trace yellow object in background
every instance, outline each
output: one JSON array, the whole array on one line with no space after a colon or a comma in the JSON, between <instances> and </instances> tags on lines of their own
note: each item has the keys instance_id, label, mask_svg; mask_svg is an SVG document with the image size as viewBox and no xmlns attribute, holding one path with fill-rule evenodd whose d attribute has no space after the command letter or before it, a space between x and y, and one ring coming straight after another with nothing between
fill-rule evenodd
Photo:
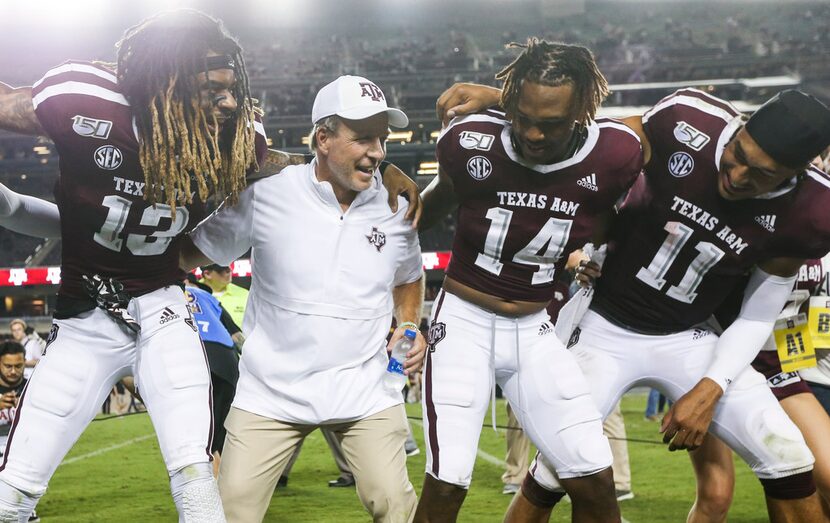
<instances>
[{"instance_id":1,"label":"yellow object in background","mask_svg":"<svg viewBox=\"0 0 830 523\"><path fill-rule=\"evenodd\" d=\"M806 314L802 313L795 316L779 320L775 323L774 336L782 371L787 372L793 372L805 368L815 366L816 362L815 350Z\"/></svg>"}]
</instances>

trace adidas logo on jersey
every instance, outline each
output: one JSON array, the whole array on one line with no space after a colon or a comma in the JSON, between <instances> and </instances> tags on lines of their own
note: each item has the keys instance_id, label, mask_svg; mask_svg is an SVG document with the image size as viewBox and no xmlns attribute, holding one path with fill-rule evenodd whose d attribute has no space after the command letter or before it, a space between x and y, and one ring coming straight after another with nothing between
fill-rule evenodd
<instances>
[{"instance_id":1,"label":"adidas logo on jersey","mask_svg":"<svg viewBox=\"0 0 830 523\"><path fill-rule=\"evenodd\" d=\"M770 232L775 232L775 224L777 216L775 215L761 215L755 217L755 221L763 227Z\"/></svg>"},{"instance_id":2,"label":"adidas logo on jersey","mask_svg":"<svg viewBox=\"0 0 830 523\"><path fill-rule=\"evenodd\" d=\"M554 328L553 325L548 322L543 322L540 326L540 328L538 332L538 336L544 336L550 334L554 332Z\"/></svg>"},{"instance_id":3,"label":"adidas logo on jersey","mask_svg":"<svg viewBox=\"0 0 830 523\"><path fill-rule=\"evenodd\" d=\"M593 173L588 176L582 178L577 181L577 184L582 187L586 188L595 192L599 190L598 189L596 178L596 174Z\"/></svg>"},{"instance_id":4,"label":"adidas logo on jersey","mask_svg":"<svg viewBox=\"0 0 830 523\"><path fill-rule=\"evenodd\" d=\"M180 318L180 315L176 313L168 307L166 307L162 312L159 323L161 326L169 322Z\"/></svg>"}]
</instances>

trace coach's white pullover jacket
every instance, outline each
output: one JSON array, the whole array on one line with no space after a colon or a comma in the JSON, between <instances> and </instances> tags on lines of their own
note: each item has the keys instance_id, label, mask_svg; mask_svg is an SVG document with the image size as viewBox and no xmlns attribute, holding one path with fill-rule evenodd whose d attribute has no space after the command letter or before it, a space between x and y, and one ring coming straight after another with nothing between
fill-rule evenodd
<instances>
[{"instance_id":1,"label":"coach's white pullover jacket","mask_svg":"<svg viewBox=\"0 0 830 523\"><path fill-rule=\"evenodd\" d=\"M223 205L190 233L196 246L215 262L226 266L252 248L252 283L243 325L246 340L240 364L240 375L233 407L281 421L306 424L319 424L358 420L402 402L401 393L386 391L380 383L387 364L385 342L393 312L392 288L418 280L422 274L422 259L417 234L403 218L409 204L401 197L397 213L392 213L387 204L387 193L376 170L372 187L359 195L344 214L329 183L318 181L314 172L316 159L311 165L290 166L278 174L254 183L243 191L236 206Z\"/></svg>"}]
</instances>

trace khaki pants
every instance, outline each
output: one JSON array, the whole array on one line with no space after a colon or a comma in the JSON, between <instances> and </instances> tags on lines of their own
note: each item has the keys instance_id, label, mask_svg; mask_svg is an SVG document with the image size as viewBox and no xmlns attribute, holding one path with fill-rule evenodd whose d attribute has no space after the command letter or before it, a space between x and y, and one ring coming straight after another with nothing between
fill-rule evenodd
<instances>
[{"instance_id":1,"label":"khaki pants","mask_svg":"<svg viewBox=\"0 0 830 523\"><path fill-rule=\"evenodd\" d=\"M604 421L603 426L604 433L609 440L613 456L613 462L612 467L616 490L625 491L631 491L631 477L629 460L627 448L626 433L623 416L621 411L620 402L615 407Z\"/></svg>"},{"instance_id":2,"label":"khaki pants","mask_svg":"<svg viewBox=\"0 0 830 523\"><path fill-rule=\"evenodd\" d=\"M298 446L306 436L319 426L286 423L232 408L226 420L227 435L218 479L220 491L228 523L252 523L262 521L280 475ZM401 404L360 420L348 423L325 425L340 441L347 462L355 477L357 493L361 501L376 522L412 522L416 504L416 494L408 478L404 446L407 430L405 410Z\"/></svg>"},{"instance_id":3,"label":"khaki pants","mask_svg":"<svg viewBox=\"0 0 830 523\"><path fill-rule=\"evenodd\" d=\"M528 469L530 459L529 454L531 442L522 429L509 403L506 402L506 406L508 415L508 429L506 432L507 454L505 459L506 469L502 477L503 484L522 484Z\"/></svg>"}]
</instances>

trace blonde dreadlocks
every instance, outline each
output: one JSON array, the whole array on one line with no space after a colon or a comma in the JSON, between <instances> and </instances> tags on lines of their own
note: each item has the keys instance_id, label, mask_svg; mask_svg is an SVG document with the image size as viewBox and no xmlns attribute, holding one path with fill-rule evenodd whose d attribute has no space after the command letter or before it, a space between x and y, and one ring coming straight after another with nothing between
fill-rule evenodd
<instances>
[{"instance_id":1,"label":"blonde dreadlocks","mask_svg":"<svg viewBox=\"0 0 830 523\"><path fill-rule=\"evenodd\" d=\"M139 155L146 182L145 199L154 204L163 201L172 208L191 202L191 183L196 182L199 199L203 201L212 194L227 195L234 201L245 186L245 176L250 167L256 167L254 136L254 108L240 45L226 30L221 22L199 11L187 8L158 14L127 30L118 44L117 65L118 82L133 110L140 139ZM203 97L196 77L201 71L207 74L206 51L228 56L233 63L237 81L231 91L238 104L237 113L224 125L220 134L215 116L205 114Z\"/></svg>"},{"instance_id":2,"label":"blonde dreadlocks","mask_svg":"<svg viewBox=\"0 0 830 523\"><path fill-rule=\"evenodd\" d=\"M516 59L496 75L496 79L504 81L501 98L501 105L509 115L515 114L519 102L522 82L526 80L548 86L558 86L569 84L573 86L575 105L574 110L575 120L583 125L594 118L598 107L609 93L607 81L599 70L590 51L585 47L560 43L553 43L531 37L526 44L511 43L508 47L525 49Z\"/></svg>"}]
</instances>

